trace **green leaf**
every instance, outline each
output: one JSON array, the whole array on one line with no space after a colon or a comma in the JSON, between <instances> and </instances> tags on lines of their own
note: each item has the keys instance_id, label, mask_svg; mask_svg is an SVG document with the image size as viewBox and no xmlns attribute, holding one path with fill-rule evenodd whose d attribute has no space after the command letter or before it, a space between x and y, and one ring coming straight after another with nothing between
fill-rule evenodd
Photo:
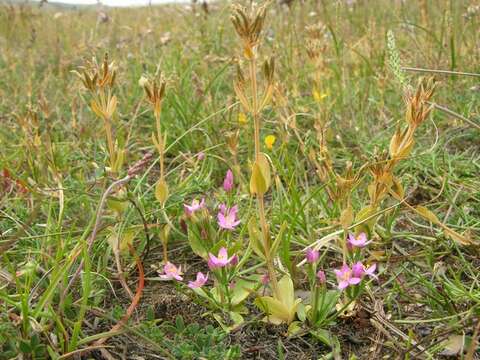
<instances>
[{"instance_id":1,"label":"green leaf","mask_svg":"<svg viewBox=\"0 0 480 360\"><path fill-rule=\"evenodd\" d=\"M20 340L19 344L19 348L21 352L26 354L31 353L32 350L30 346L30 343L24 340Z\"/></svg>"},{"instance_id":2,"label":"green leaf","mask_svg":"<svg viewBox=\"0 0 480 360\"><path fill-rule=\"evenodd\" d=\"M273 258L275 257L279 247L283 239L284 233L287 227L287 223L288 222L284 221L281 226L276 238L275 239L270 249L270 257Z\"/></svg>"},{"instance_id":3,"label":"green leaf","mask_svg":"<svg viewBox=\"0 0 480 360\"><path fill-rule=\"evenodd\" d=\"M119 215L123 214L126 209L127 209L128 205L128 201L118 199L113 197L109 197L107 200L107 207Z\"/></svg>"},{"instance_id":4,"label":"green leaf","mask_svg":"<svg viewBox=\"0 0 480 360\"><path fill-rule=\"evenodd\" d=\"M289 276L285 275L278 283L278 293L276 298L267 296L257 298L254 303L263 311L268 314L267 321L277 324L284 322L289 324L294 320L297 309L302 299L295 299L294 294L293 282Z\"/></svg>"},{"instance_id":5,"label":"green leaf","mask_svg":"<svg viewBox=\"0 0 480 360\"><path fill-rule=\"evenodd\" d=\"M317 324L321 324L335 308L335 307L340 296L340 292L336 290L329 290L323 295L325 296L323 302L323 304L318 303L317 316Z\"/></svg>"},{"instance_id":6,"label":"green leaf","mask_svg":"<svg viewBox=\"0 0 480 360\"><path fill-rule=\"evenodd\" d=\"M288 336L293 336L299 333L302 329L301 325L303 324L299 321L293 321L289 326L287 332Z\"/></svg>"},{"instance_id":7,"label":"green leaf","mask_svg":"<svg viewBox=\"0 0 480 360\"><path fill-rule=\"evenodd\" d=\"M230 313L229 311L230 317L235 325L235 327L237 327L244 323L244 319L242 315L237 312L231 311Z\"/></svg>"},{"instance_id":8,"label":"green leaf","mask_svg":"<svg viewBox=\"0 0 480 360\"><path fill-rule=\"evenodd\" d=\"M248 227L250 244L253 250L260 258L265 259L265 253L263 245L261 241L261 236L262 236L259 230L255 217L252 216L249 222L248 223Z\"/></svg>"},{"instance_id":9,"label":"green leaf","mask_svg":"<svg viewBox=\"0 0 480 360\"><path fill-rule=\"evenodd\" d=\"M236 281L235 286L233 290L233 295L231 301L232 305L234 306L238 305L244 301L253 291L256 285L256 281L252 280L253 281L249 281L244 279L238 279L240 280Z\"/></svg>"},{"instance_id":10,"label":"green leaf","mask_svg":"<svg viewBox=\"0 0 480 360\"><path fill-rule=\"evenodd\" d=\"M252 171L252 175L250 181L250 192L257 195L262 196L267 192L270 186L271 182L271 178L270 165L268 160L264 153L260 153L257 159L253 165Z\"/></svg>"},{"instance_id":11,"label":"green leaf","mask_svg":"<svg viewBox=\"0 0 480 360\"><path fill-rule=\"evenodd\" d=\"M294 289L293 282L290 277L291 276L286 275L282 277L282 278L278 283L278 288L279 292L278 296L281 298L279 299L284 305L285 303L286 307L290 309L293 305L294 301Z\"/></svg>"},{"instance_id":12,"label":"green leaf","mask_svg":"<svg viewBox=\"0 0 480 360\"><path fill-rule=\"evenodd\" d=\"M328 331L324 329L312 329L310 332L311 335L325 345L330 346L328 347L333 347L332 341L332 337L329 331Z\"/></svg>"},{"instance_id":13,"label":"green leaf","mask_svg":"<svg viewBox=\"0 0 480 360\"><path fill-rule=\"evenodd\" d=\"M205 259L208 255L207 251L198 233L194 231L188 231L188 241L191 248L194 253L199 256Z\"/></svg>"},{"instance_id":14,"label":"green leaf","mask_svg":"<svg viewBox=\"0 0 480 360\"><path fill-rule=\"evenodd\" d=\"M299 320L303 322L306 321L307 315L307 310L306 306L302 303L300 303L297 309L297 316Z\"/></svg>"},{"instance_id":15,"label":"green leaf","mask_svg":"<svg viewBox=\"0 0 480 360\"><path fill-rule=\"evenodd\" d=\"M157 183L156 185L155 192L155 196L158 202L163 206L168 198L169 194L168 184L166 183L164 179L160 179Z\"/></svg>"},{"instance_id":16,"label":"green leaf","mask_svg":"<svg viewBox=\"0 0 480 360\"><path fill-rule=\"evenodd\" d=\"M182 332L185 328L185 324L182 316L180 315L178 315L175 320L175 324L178 332Z\"/></svg>"},{"instance_id":17,"label":"green leaf","mask_svg":"<svg viewBox=\"0 0 480 360\"><path fill-rule=\"evenodd\" d=\"M275 324L279 324L283 322L288 322L289 316L289 309L282 303L278 300L272 297L264 296L265 297L260 297L255 300L255 304L264 312L268 315L267 320Z\"/></svg>"}]
</instances>

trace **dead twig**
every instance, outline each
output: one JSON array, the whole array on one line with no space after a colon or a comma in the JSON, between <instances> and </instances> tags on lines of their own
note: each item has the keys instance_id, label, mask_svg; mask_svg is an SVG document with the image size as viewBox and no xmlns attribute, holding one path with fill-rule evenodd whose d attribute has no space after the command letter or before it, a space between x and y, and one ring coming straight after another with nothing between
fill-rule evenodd
<instances>
[{"instance_id":1,"label":"dead twig","mask_svg":"<svg viewBox=\"0 0 480 360\"><path fill-rule=\"evenodd\" d=\"M439 105L435 103L427 102L432 105L436 108L436 109L441 111L458 119L463 121L476 128L480 130L480 125L462 115L455 112L443 106Z\"/></svg>"},{"instance_id":2,"label":"dead twig","mask_svg":"<svg viewBox=\"0 0 480 360\"><path fill-rule=\"evenodd\" d=\"M462 72L445 70L429 69L422 68L408 67L402 67L402 70L407 71L416 72L431 73L449 75L457 75L475 77L480 77L480 74L478 73Z\"/></svg>"}]
</instances>

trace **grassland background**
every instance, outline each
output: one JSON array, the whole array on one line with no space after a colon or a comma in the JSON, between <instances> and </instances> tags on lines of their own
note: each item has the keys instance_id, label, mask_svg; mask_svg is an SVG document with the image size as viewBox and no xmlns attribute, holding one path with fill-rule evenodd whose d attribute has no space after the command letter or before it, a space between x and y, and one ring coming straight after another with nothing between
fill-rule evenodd
<instances>
[{"instance_id":1,"label":"grassland background","mask_svg":"<svg viewBox=\"0 0 480 360\"><path fill-rule=\"evenodd\" d=\"M168 81L161 123L168 135L167 177L172 193L166 208L173 220L181 215L183 202L196 194L216 194L231 160L226 143L228 134L240 128L239 155L245 165L252 148L251 127L238 125L239 108L232 87L235 57L241 51L229 19L230 7L222 2L210 5L207 12L199 6L168 6L132 9L107 9L105 22L95 9L73 11L51 7L0 5L0 169L6 169L18 183L13 191L5 191L0 198L0 266L12 272L35 268L32 284L9 284L0 286L0 341L26 337L9 316L20 300L22 291L35 291L30 301L35 303L51 280L55 267L65 259L90 222L106 183L103 172L106 157L102 125L88 108L80 81L71 73L93 56L101 58L106 51L119 68L116 92L119 103L115 129L127 148L127 164L132 164L153 147L150 138L155 125L139 83L140 76L161 69ZM402 66L480 73L480 13L467 13L472 1L405 1L377 0L354 2L353 6L341 1L295 2L290 6L270 5L260 56L273 55L276 61L276 80L282 90L303 142L308 146L315 143L312 114L318 107L311 95L311 76L314 70L307 57L305 27L321 22L327 26L323 57L327 63L321 88L327 95L320 106L323 115L330 124L329 147L337 169L350 160L357 168L372 157L375 148L385 149L405 109L401 87L388 65L387 30L393 30ZM402 210L388 241L377 249L387 261L381 283L373 295L392 323L406 338L387 327L387 335L375 329L378 343L367 333L372 325L344 323L331 330L340 336L343 354L384 354L409 350L413 337L433 353L443 351L435 334L471 334L480 301L477 250L462 248L413 213ZM417 132L414 154L397 169L412 203L426 205L458 232L469 231L474 238L480 229L480 175L479 128L438 110ZM265 111L262 137L274 133L278 138L271 156L279 180L284 184L285 197L271 202L272 228L287 220L294 250L327 233L331 220L321 201L310 201L307 206L300 206L322 187L293 129L284 127L274 106ZM480 77L437 74L436 102L479 124ZM128 304L122 297L111 302L110 284L119 290L112 275L112 258L104 235L96 244L91 268L97 275L91 300L91 308L102 308L111 318ZM134 323L147 322L145 313L161 304L168 308L158 318L172 321L178 312L192 322L205 322L197 309L178 310L188 299L178 299L170 286L147 283L146 295ZM148 223L155 223L162 215L151 190L158 176L156 166L129 187ZM242 333L224 338L222 344L257 344L251 339L264 337L267 347L241 356L278 357L278 339L254 321ZM330 351L311 338L300 341L279 337L287 357L313 358ZM33 135L23 132L18 120L30 108L39 109L38 142L28 145ZM174 235L170 245L179 263L196 264L180 235ZM133 207L122 221L124 228L140 228L143 222ZM102 318L98 327L81 326L84 336L108 327L109 320L93 312L87 316ZM36 331L44 343L56 326L46 319ZM159 242L153 229L153 242L147 264L160 261ZM131 353L154 352L149 342L130 348ZM129 344L140 335L131 332L119 342ZM421 73L405 72L412 85ZM71 328L77 307L73 306L71 317L63 326ZM206 152L206 159L199 164L194 158L198 152ZM74 306L81 297L76 289L70 296ZM63 208L59 208L59 185L63 190ZM165 304L165 297L174 302L173 310ZM56 295L48 307L55 311ZM361 206L361 198L355 198L355 206ZM244 209L249 204L245 190ZM111 215L106 222L115 223Z\"/></svg>"}]
</instances>

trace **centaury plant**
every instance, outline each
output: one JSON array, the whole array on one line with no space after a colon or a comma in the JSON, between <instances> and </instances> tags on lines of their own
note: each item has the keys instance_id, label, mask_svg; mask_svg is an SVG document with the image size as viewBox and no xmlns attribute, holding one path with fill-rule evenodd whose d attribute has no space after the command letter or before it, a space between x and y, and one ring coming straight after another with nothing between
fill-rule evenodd
<instances>
[{"instance_id":1,"label":"centaury plant","mask_svg":"<svg viewBox=\"0 0 480 360\"><path fill-rule=\"evenodd\" d=\"M161 75L156 78L150 79L143 77L140 79L140 83L143 87L148 101L152 108L155 119L155 123L156 133L152 133L151 138L159 155L159 160L160 174L155 187L155 196L157 200L162 208L162 212L167 224L160 229L160 237L162 242L163 252L163 260L166 265L168 262L168 244L170 229L170 222L165 210L165 204L169 196L169 188L165 178L165 151L167 138L167 134L162 132L161 121L162 103L165 93L166 82L162 75Z\"/></svg>"},{"instance_id":2,"label":"centaury plant","mask_svg":"<svg viewBox=\"0 0 480 360\"><path fill-rule=\"evenodd\" d=\"M293 282L287 274L278 282L274 264L278 243L282 238L282 233L278 234L276 242L272 242L265 206L265 195L270 188L271 180L271 172L269 159L261 150L261 127L262 111L272 98L274 87L274 63L273 58L264 62L263 69L265 84L261 93L257 77L258 48L260 44L266 13L266 5L256 7L252 5L250 11L240 6L233 6L232 22L241 41L244 60L248 69L248 78L243 74L242 63L240 59L237 69L237 75L234 85L235 92L245 110L250 116L253 123L254 157L250 182L250 193L257 198L257 211L262 235L258 236L257 226L255 218L251 219L249 224L250 240L255 243L255 247L265 261L272 290L274 297L264 296L257 299L257 305L269 315L269 319L275 322L284 321L288 323L292 322L298 305L301 300L294 297Z\"/></svg>"}]
</instances>

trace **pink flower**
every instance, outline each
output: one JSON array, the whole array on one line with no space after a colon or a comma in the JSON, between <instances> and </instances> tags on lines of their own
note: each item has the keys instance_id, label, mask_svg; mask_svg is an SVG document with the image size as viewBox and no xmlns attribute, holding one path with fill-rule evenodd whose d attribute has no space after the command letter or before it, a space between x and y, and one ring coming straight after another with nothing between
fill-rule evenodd
<instances>
[{"instance_id":1,"label":"pink flower","mask_svg":"<svg viewBox=\"0 0 480 360\"><path fill-rule=\"evenodd\" d=\"M376 268L376 264L372 264L371 266L364 268L364 270L365 274L371 277L377 278L376 277L375 273L374 275Z\"/></svg>"},{"instance_id":2,"label":"pink flower","mask_svg":"<svg viewBox=\"0 0 480 360\"><path fill-rule=\"evenodd\" d=\"M177 268L173 263L167 262L164 266L163 268L164 274L159 275L160 279L165 280L172 280L174 279L179 281L183 280L181 270L181 266Z\"/></svg>"},{"instance_id":3,"label":"pink flower","mask_svg":"<svg viewBox=\"0 0 480 360\"><path fill-rule=\"evenodd\" d=\"M365 247L365 246L371 242L372 241L367 241L367 237L365 233L363 232L356 237L351 233L349 234L348 239L348 244L349 244L354 247L361 248Z\"/></svg>"},{"instance_id":4,"label":"pink flower","mask_svg":"<svg viewBox=\"0 0 480 360\"><path fill-rule=\"evenodd\" d=\"M188 287L192 289L200 288L201 287L207 282L208 278L208 275L209 274L205 275L201 272L197 272L196 279L195 281L191 281L188 283Z\"/></svg>"},{"instance_id":5,"label":"pink flower","mask_svg":"<svg viewBox=\"0 0 480 360\"><path fill-rule=\"evenodd\" d=\"M356 262L356 263L352 265L352 275L356 278L363 278L364 274L364 267L362 263L363 262Z\"/></svg>"},{"instance_id":6,"label":"pink flower","mask_svg":"<svg viewBox=\"0 0 480 360\"><path fill-rule=\"evenodd\" d=\"M195 199L192 201L191 205L184 204L184 208L187 215L189 216L193 215L196 211L203 209L205 206L205 200L203 197L201 201L199 201Z\"/></svg>"},{"instance_id":7,"label":"pink flower","mask_svg":"<svg viewBox=\"0 0 480 360\"><path fill-rule=\"evenodd\" d=\"M205 158L205 154L204 152L200 152L196 154L197 159L200 161L201 161Z\"/></svg>"},{"instance_id":8,"label":"pink flower","mask_svg":"<svg viewBox=\"0 0 480 360\"><path fill-rule=\"evenodd\" d=\"M220 206L220 210L217 216L218 221L218 225L223 229L230 230L234 230L236 226L240 225L240 220L236 220L236 218L238 210L238 206L236 205L231 208L232 209L227 209L226 205L225 204L221 204Z\"/></svg>"},{"instance_id":9,"label":"pink flower","mask_svg":"<svg viewBox=\"0 0 480 360\"><path fill-rule=\"evenodd\" d=\"M362 278L366 275L372 277L376 277L374 273L376 269L376 264L374 264L368 267L365 267L362 262L359 261L352 266L352 273L354 277L358 277Z\"/></svg>"},{"instance_id":10,"label":"pink flower","mask_svg":"<svg viewBox=\"0 0 480 360\"><path fill-rule=\"evenodd\" d=\"M226 174L225 179L224 177L223 187L226 192L230 192L233 188L234 184L233 174L231 170L229 169Z\"/></svg>"},{"instance_id":11,"label":"pink flower","mask_svg":"<svg viewBox=\"0 0 480 360\"><path fill-rule=\"evenodd\" d=\"M324 271L323 270L319 270L316 275L320 285L322 285L326 283L326 276Z\"/></svg>"},{"instance_id":12,"label":"pink flower","mask_svg":"<svg viewBox=\"0 0 480 360\"><path fill-rule=\"evenodd\" d=\"M228 253L226 248L222 247L219 251L218 256L214 256L213 254L209 253L208 256L209 256L208 265L211 270L224 267L228 265L234 265L235 262L238 261L238 256L234 255L229 258L228 257Z\"/></svg>"},{"instance_id":13,"label":"pink flower","mask_svg":"<svg viewBox=\"0 0 480 360\"><path fill-rule=\"evenodd\" d=\"M352 270L348 265L344 264L343 265L340 270L336 269L334 271L336 275L338 283L338 287L341 291L351 285L356 285L360 283L361 281L361 277L358 277L354 275Z\"/></svg>"},{"instance_id":14,"label":"pink flower","mask_svg":"<svg viewBox=\"0 0 480 360\"><path fill-rule=\"evenodd\" d=\"M239 260L238 255L236 255L236 254L232 256L231 259L230 264L228 264L234 266L238 264Z\"/></svg>"},{"instance_id":15,"label":"pink flower","mask_svg":"<svg viewBox=\"0 0 480 360\"><path fill-rule=\"evenodd\" d=\"M308 248L306 251L306 261L312 264L316 262L319 258L320 254L319 251L311 248Z\"/></svg>"}]
</instances>

